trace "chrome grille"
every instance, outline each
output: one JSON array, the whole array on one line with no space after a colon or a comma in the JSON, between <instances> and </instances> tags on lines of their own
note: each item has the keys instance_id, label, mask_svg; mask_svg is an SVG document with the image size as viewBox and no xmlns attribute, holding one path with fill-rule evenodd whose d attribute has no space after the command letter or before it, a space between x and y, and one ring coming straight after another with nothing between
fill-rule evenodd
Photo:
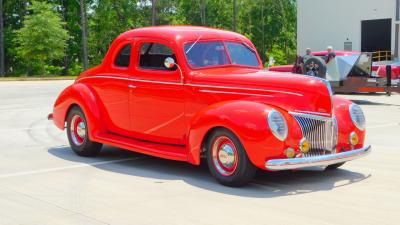
<instances>
[{"instance_id":1,"label":"chrome grille","mask_svg":"<svg viewBox=\"0 0 400 225\"><path fill-rule=\"evenodd\" d=\"M335 117L326 117L300 113L291 113L296 120L299 124L301 128L303 135L309 142L310 140L311 147L310 151L303 156L315 156L329 154L334 153L335 147L336 149L338 131L337 130L337 123Z\"/></svg>"}]
</instances>

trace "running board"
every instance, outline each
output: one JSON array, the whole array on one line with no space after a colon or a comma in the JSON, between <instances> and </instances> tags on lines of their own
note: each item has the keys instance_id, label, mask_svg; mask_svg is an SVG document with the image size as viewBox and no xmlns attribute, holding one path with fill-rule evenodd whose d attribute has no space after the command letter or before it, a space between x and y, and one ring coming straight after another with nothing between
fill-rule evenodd
<instances>
[{"instance_id":1,"label":"running board","mask_svg":"<svg viewBox=\"0 0 400 225\"><path fill-rule=\"evenodd\" d=\"M129 138L113 134L108 133L104 133L98 135L94 140L94 141L113 146L128 150L153 156L168 159L180 161L187 161L187 154L185 146L171 145L156 143L134 139Z\"/></svg>"}]
</instances>

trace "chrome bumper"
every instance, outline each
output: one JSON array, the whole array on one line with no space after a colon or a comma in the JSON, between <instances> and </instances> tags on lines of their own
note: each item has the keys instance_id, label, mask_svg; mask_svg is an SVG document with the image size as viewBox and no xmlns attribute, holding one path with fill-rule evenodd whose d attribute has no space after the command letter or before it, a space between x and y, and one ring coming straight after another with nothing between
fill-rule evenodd
<instances>
[{"instance_id":1,"label":"chrome bumper","mask_svg":"<svg viewBox=\"0 0 400 225\"><path fill-rule=\"evenodd\" d=\"M266 169L274 171L283 170L297 169L306 167L321 166L326 166L330 165L344 162L360 158L369 154L371 150L371 146L365 146L365 147L358 149L348 151L334 154L317 156L311 157L298 158L280 159L276 159L268 160L265 164Z\"/></svg>"}]
</instances>

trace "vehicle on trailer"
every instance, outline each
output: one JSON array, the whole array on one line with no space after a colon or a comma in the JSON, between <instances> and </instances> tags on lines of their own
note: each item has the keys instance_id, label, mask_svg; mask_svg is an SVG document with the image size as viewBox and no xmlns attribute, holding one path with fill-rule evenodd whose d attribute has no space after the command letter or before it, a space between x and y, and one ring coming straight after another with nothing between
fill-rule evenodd
<instances>
[{"instance_id":1,"label":"vehicle on trailer","mask_svg":"<svg viewBox=\"0 0 400 225\"><path fill-rule=\"evenodd\" d=\"M394 84L398 84L398 83L400 80L400 61L395 62L389 61L391 62L373 62L372 67L372 75L373 77L377 77L385 79L386 78L388 73L387 70L388 66L390 66L391 72L390 71L391 77L391 83Z\"/></svg>"},{"instance_id":2,"label":"vehicle on trailer","mask_svg":"<svg viewBox=\"0 0 400 225\"><path fill-rule=\"evenodd\" d=\"M208 28L187 26L162 26L136 29L123 33L114 40L101 65L83 72L72 85L66 88L56 100L53 111L49 116L58 128L66 130L71 149L81 156L96 156L104 144L163 158L188 162L197 166L205 159L212 175L222 184L232 186L244 185L251 181L257 169L270 171L289 170L313 166L321 166L331 169L337 168L347 161L362 157L370 152L370 146L365 144L365 117L359 105L338 96L333 96L329 83L322 79L303 76L265 71L253 44L245 37L237 33Z\"/></svg>"},{"instance_id":3,"label":"vehicle on trailer","mask_svg":"<svg viewBox=\"0 0 400 225\"><path fill-rule=\"evenodd\" d=\"M389 95L393 92L400 92L400 67L397 63L387 64L372 63L372 53L364 53L353 51L335 51L336 57L328 62L326 60L327 51L312 52L313 57L311 57L304 62L299 57L293 65L276 66L268 68L270 71L281 72L287 72L311 75L329 80L334 91L340 93L367 92L384 92Z\"/></svg>"}]
</instances>

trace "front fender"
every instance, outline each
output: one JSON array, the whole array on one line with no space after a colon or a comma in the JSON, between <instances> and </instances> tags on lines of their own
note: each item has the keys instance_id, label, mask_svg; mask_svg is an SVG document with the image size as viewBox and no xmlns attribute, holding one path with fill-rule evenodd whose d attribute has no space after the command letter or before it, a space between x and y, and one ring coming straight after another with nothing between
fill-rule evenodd
<instances>
[{"instance_id":1,"label":"front fender","mask_svg":"<svg viewBox=\"0 0 400 225\"><path fill-rule=\"evenodd\" d=\"M356 145L355 148L359 148L363 147L365 138L365 130L359 130L354 124L351 119L349 111L349 106L354 102L335 95L333 99L334 103L334 108L335 114L338 124L338 142L337 149L339 152L344 149L348 150L352 148L349 141L349 136L352 131L356 132L359 138L359 144Z\"/></svg>"},{"instance_id":2,"label":"front fender","mask_svg":"<svg viewBox=\"0 0 400 225\"><path fill-rule=\"evenodd\" d=\"M283 147L284 143L274 137L268 127L267 116L272 107L262 103L247 101L228 101L211 105L197 113L190 122L188 140L188 162L195 164L200 164L200 154L203 141L210 130L217 127L223 127L233 132L240 140L245 149L248 156L251 162L258 167L263 168L267 155L280 154Z\"/></svg>"},{"instance_id":3,"label":"front fender","mask_svg":"<svg viewBox=\"0 0 400 225\"><path fill-rule=\"evenodd\" d=\"M58 97L54 105L53 112L53 120L56 126L61 129L64 129L68 111L74 105L79 106L83 111L87 120L89 133L89 137L92 138L97 134L104 131L104 127L101 124L101 113L95 92L88 86L84 84L80 83L76 83L69 86L65 89L62 92Z\"/></svg>"}]
</instances>

